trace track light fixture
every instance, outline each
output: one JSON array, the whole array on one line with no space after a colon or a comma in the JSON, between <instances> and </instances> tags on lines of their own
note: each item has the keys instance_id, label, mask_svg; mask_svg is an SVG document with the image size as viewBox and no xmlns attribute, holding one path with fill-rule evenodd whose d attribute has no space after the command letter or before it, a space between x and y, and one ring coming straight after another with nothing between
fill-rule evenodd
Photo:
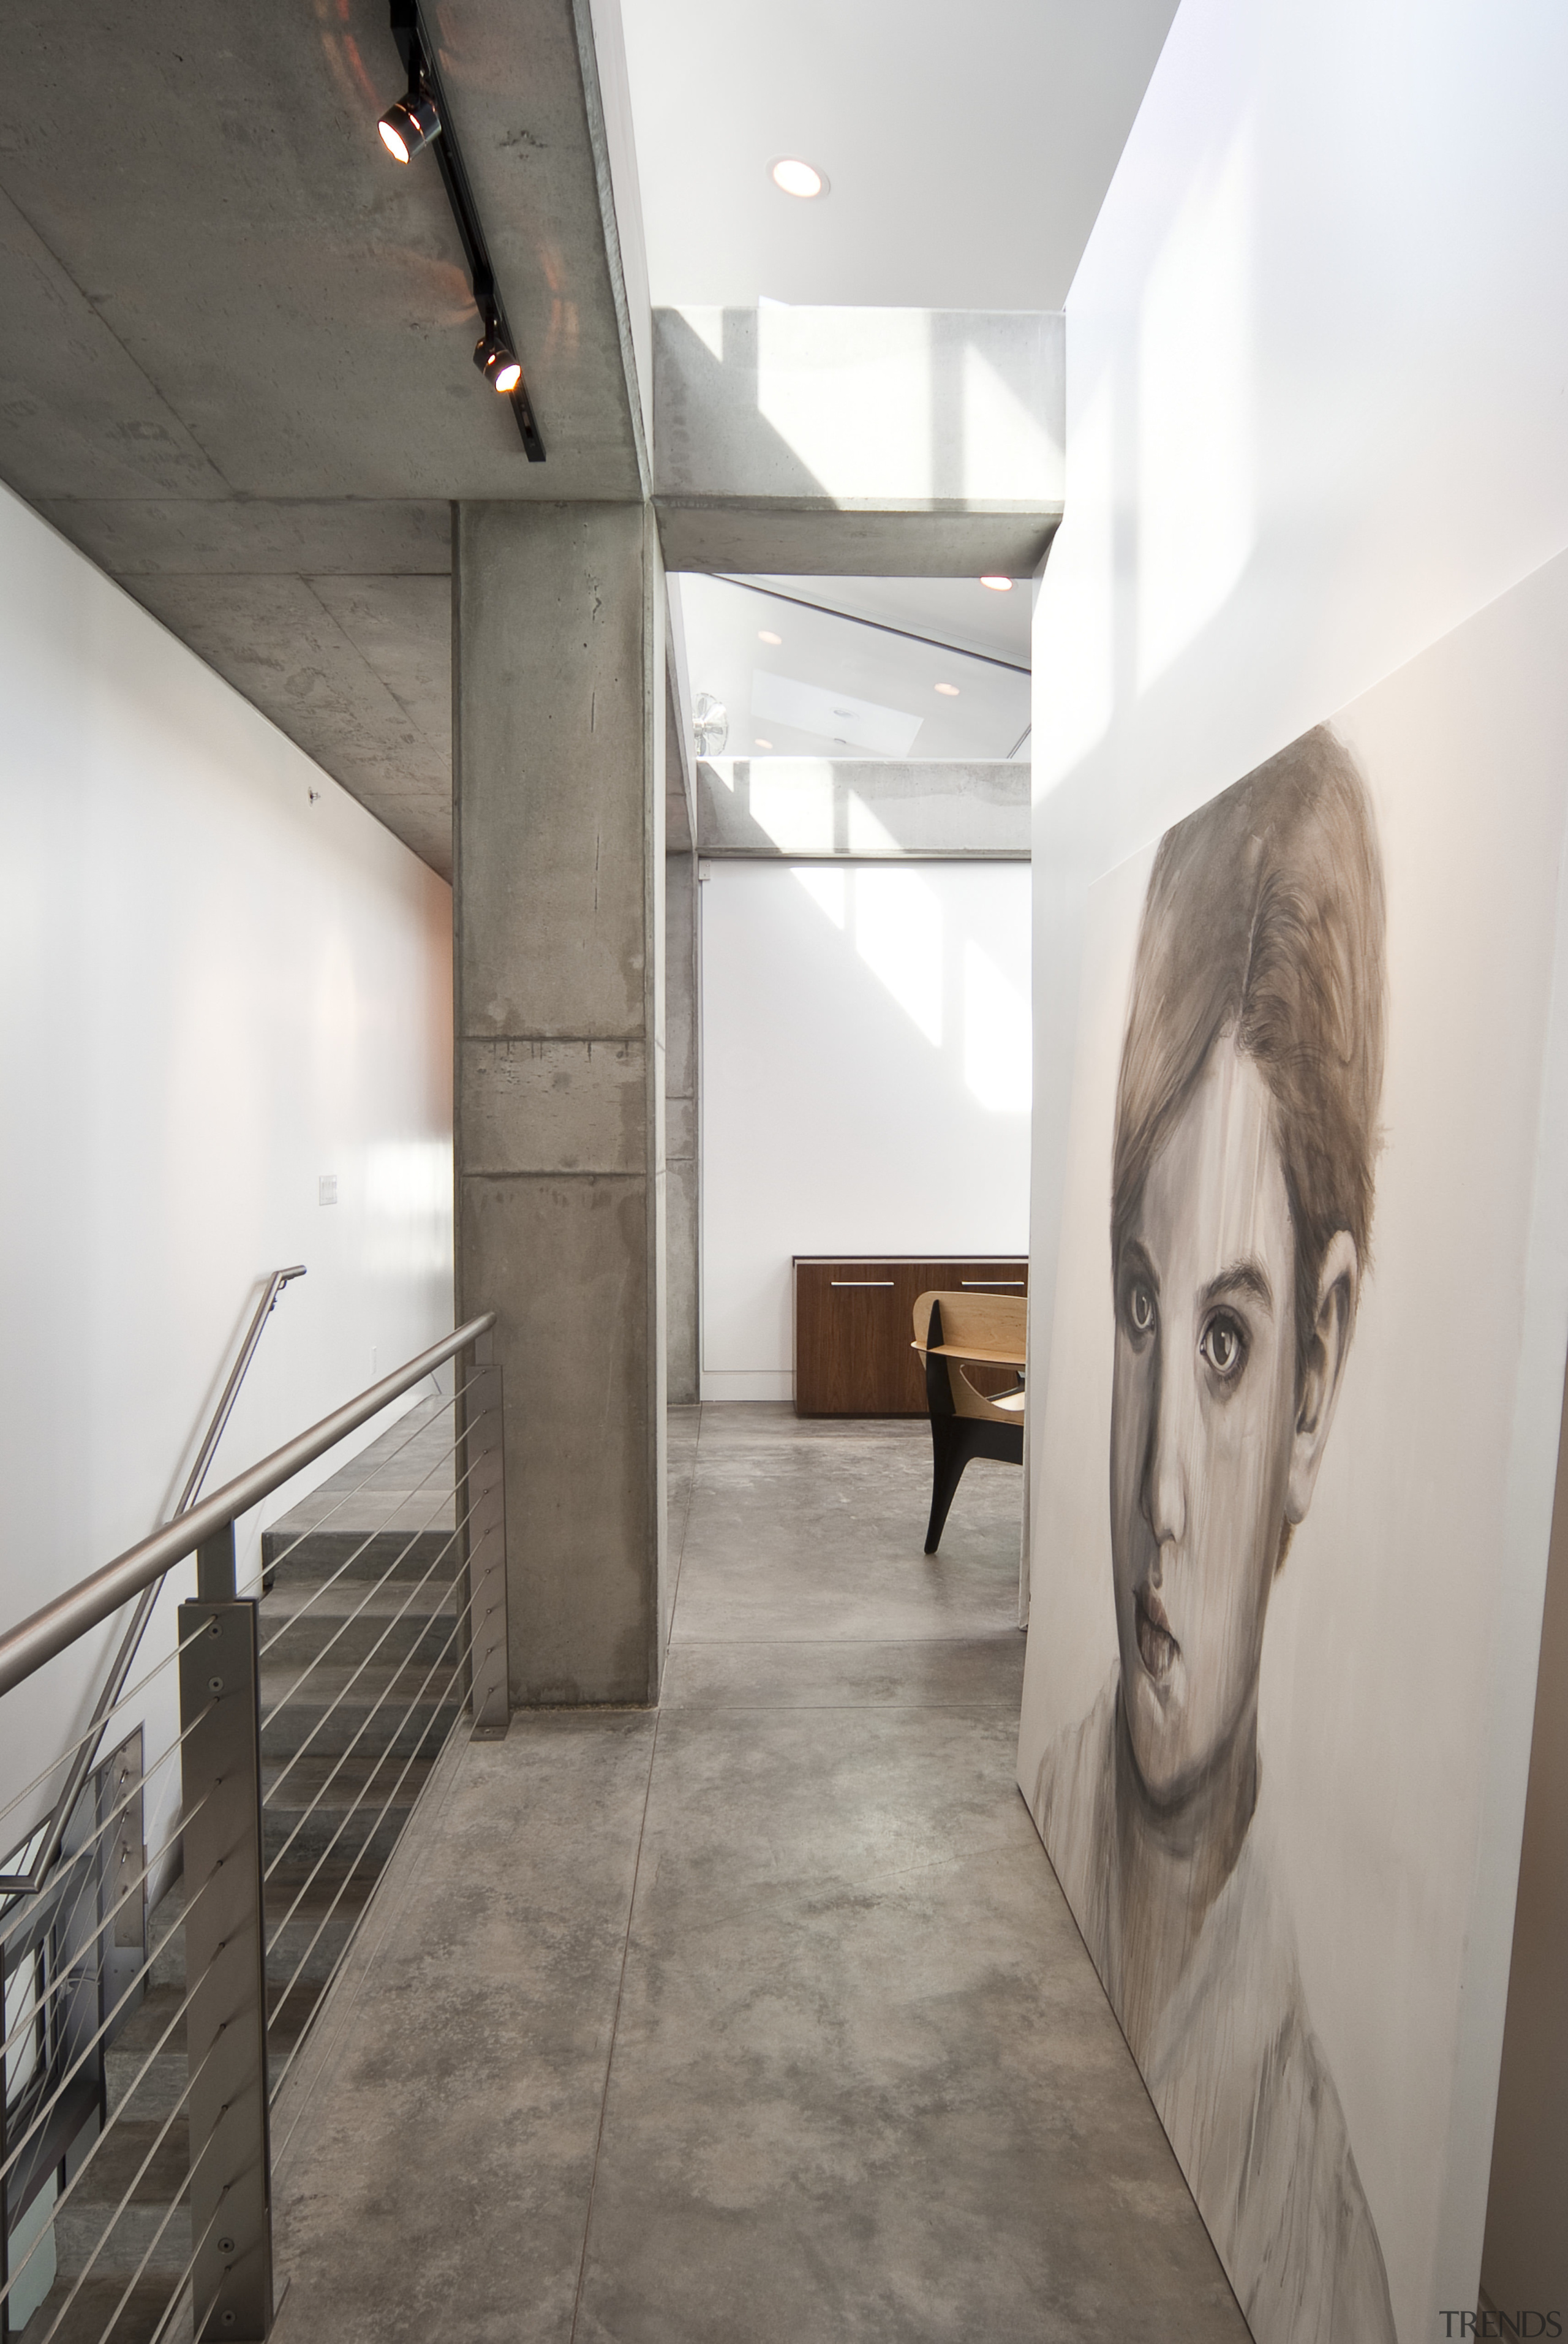
<instances>
[{"instance_id":1,"label":"track light fixture","mask_svg":"<svg viewBox=\"0 0 1568 2344\"><path fill-rule=\"evenodd\" d=\"M494 389L501 395L508 395L518 389L522 377L520 363L501 333L495 318L487 319L486 330L475 348L474 360Z\"/></svg>"},{"instance_id":2,"label":"track light fixture","mask_svg":"<svg viewBox=\"0 0 1568 2344\"><path fill-rule=\"evenodd\" d=\"M378 133L388 153L402 164L427 147L435 157L463 248L473 296L484 328L475 352L475 364L498 393L509 399L528 460L544 461L546 454L498 290L479 218L417 0L390 0L391 28L408 79L406 95L379 117Z\"/></svg>"},{"instance_id":3,"label":"track light fixture","mask_svg":"<svg viewBox=\"0 0 1568 2344\"><path fill-rule=\"evenodd\" d=\"M406 164L441 132L442 126L438 107L428 88L412 84L404 96L380 116L377 127L384 146L396 161Z\"/></svg>"}]
</instances>

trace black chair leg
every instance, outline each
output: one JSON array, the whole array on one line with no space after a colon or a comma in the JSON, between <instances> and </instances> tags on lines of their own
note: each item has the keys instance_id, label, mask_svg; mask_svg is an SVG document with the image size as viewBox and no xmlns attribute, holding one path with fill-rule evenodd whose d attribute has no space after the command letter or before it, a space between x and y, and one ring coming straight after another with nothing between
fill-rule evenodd
<instances>
[{"instance_id":1,"label":"black chair leg","mask_svg":"<svg viewBox=\"0 0 1568 2344\"><path fill-rule=\"evenodd\" d=\"M933 1482L931 1506L924 1550L926 1555L935 1554L950 1506L965 1469L975 1450L965 1436L969 1420L956 1416L932 1415L930 1420L933 1448Z\"/></svg>"}]
</instances>

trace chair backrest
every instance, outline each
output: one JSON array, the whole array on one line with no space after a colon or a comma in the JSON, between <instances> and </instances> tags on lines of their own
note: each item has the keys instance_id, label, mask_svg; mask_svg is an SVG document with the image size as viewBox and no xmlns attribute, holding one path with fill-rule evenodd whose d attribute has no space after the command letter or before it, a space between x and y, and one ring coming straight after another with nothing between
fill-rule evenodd
<instances>
[{"instance_id":1,"label":"chair backrest","mask_svg":"<svg viewBox=\"0 0 1568 2344\"><path fill-rule=\"evenodd\" d=\"M1022 1352L1027 1325L1027 1299L1021 1297L954 1291L930 1291L921 1294L915 1302L913 1315L915 1341L923 1349L927 1344L931 1304L940 1304L942 1341L959 1350Z\"/></svg>"},{"instance_id":2,"label":"chair backrest","mask_svg":"<svg viewBox=\"0 0 1568 2344\"><path fill-rule=\"evenodd\" d=\"M935 1344L980 1356L1000 1352L1006 1358L1021 1358L1027 1328L1027 1300L1020 1297L987 1295L963 1291L929 1290L918 1298L913 1311L915 1343L924 1357L929 1407L932 1415L955 1415L1015 1424L1020 1421L1018 1398L1002 1406L972 1385L960 1359L945 1357L927 1347Z\"/></svg>"}]
</instances>

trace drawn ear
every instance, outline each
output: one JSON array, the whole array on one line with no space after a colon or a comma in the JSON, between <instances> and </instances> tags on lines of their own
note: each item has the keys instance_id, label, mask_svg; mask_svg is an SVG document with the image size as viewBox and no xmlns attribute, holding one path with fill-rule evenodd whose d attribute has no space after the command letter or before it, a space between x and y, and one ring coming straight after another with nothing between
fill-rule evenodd
<instances>
[{"instance_id":1,"label":"drawn ear","mask_svg":"<svg viewBox=\"0 0 1568 2344\"><path fill-rule=\"evenodd\" d=\"M1318 1284L1317 1310L1299 1392L1285 1505L1286 1521L1293 1526L1305 1519L1335 1409L1353 1329L1359 1293L1359 1263L1355 1245L1347 1231L1334 1234L1326 1250Z\"/></svg>"}]
</instances>

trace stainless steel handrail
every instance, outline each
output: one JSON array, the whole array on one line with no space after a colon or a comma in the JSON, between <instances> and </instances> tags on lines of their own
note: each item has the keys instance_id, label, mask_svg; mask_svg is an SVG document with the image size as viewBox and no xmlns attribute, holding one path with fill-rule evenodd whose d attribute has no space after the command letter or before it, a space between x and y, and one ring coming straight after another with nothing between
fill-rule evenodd
<instances>
[{"instance_id":1,"label":"stainless steel handrail","mask_svg":"<svg viewBox=\"0 0 1568 2344\"><path fill-rule=\"evenodd\" d=\"M497 1324L493 1310L476 1318L190 1509L0 1637L0 1695L13 1689L82 1635L105 1620L332 1447Z\"/></svg>"},{"instance_id":2,"label":"stainless steel handrail","mask_svg":"<svg viewBox=\"0 0 1568 2344\"><path fill-rule=\"evenodd\" d=\"M123 1690L157 1598L157 1582L143 1593L94 1706L86 1738L80 1742L47 1825L25 1868L0 1874L0 1894L35 1894L55 1863L76 1801L95 1760L105 1725ZM185 1514L196 1500L226 1425L268 1318L286 1286L308 1273L303 1264L272 1271L171 1518Z\"/></svg>"}]
</instances>

